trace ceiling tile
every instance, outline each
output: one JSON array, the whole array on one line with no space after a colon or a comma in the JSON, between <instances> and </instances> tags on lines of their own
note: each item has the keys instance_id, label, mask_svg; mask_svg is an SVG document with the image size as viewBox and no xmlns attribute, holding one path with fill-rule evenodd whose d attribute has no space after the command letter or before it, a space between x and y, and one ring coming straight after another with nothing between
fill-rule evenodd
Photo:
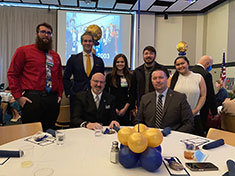
<instances>
[{"instance_id":1,"label":"ceiling tile","mask_svg":"<svg viewBox=\"0 0 235 176\"><path fill-rule=\"evenodd\" d=\"M7 2L22 2L19 0L7 0Z\"/></svg>"},{"instance_id":2,"label":"ceiling tile","mask_svg":"<svg viewBox=\"0 0 235 176\"><path fill-rule=\"evenodd\" d=\"M25 3L36 3L40 4L40 1L38 0L21 0Z\"/></svg>"},{"instance_id":3,"label":"ceiling tile","mask_svg":"<svg viewBox=\"0 0 235 176\"><path fill-rule=\"evenodd\" d=\"M79 7L88 8L95 8L96 6L96 2L91 1L90 3L86 3L85 1L81 0L79 2Z\"/></svg>"},{"instance_id":4,"label":"ceiling tile","mask_svg":"<svg viewBox=\"0 0 235 176\"><path fill-rule=\"evenodd\" d=\"M219 0L205 0L207 1L203 0L198 0L198 1L194 3L194 4L190 6L186 9L183 11L199 11L212 4L218 1Z\"/></svg>"},{"instance_id":5,"label":"ceiling tile","mask_svg":"<svg viewBox=\"0 0 235 176\"><path fill-rule=\"evenodd\" d=\"M143 11L148 9L155 1L156 0L145 0L143 1L144 0L140 1L140 10L142 10ZM132 9L133 10L138 10L138 0L137 1Z\"/></svg>"},{"instance_id":6,"label":"ceiling tile","mask_svg":"<svg viewBox=\"0 0 235 176\"><path fill-rule=\"evenodd\" d=\"M61 4L61 5L70 6L77 6L78 4L77 5L77 0L60 0Z\"/></svg>"},{"instance_id":7,"label":"ceiling tile","mask_svg":"<svg viewBox=\"0 0 235 176\"><path fill-rule=\"evenodd\" d=\"M115 9L129 10L130 10L130 9L132 6L132 4L131 4L117 3L115 7Z\"/></svg>"},{"instance_id":8,"label":"ceiling tile","mask_svg":"<svg viewBox=\"0 0 235 176\"><path fill-rule=\"evenodd\" d=\"M192 4L185 0L179 0L177 1L166 10L166 12L180 12L187 7L191 5Z\"/></svg>"},{"instance_id":9,"label":"ceiling tile","mask_svg":"<svg viewBox=\"0 0 235 176\"><path fill-rule=\"evenodd\" d=\"M169 7L165 6L152 6L149 10L149 11L156 12L162 12Z\"/></svg>"},{"instance_id":10,"label":"ceiling tile","mask_svg":"<svg viewBox=\"0 0 235 176\"><path fill-rule=\"evenodd\" d=\"M101 8L105 8L112 9L116 1L117 0L98 0L98 6L96 7Z\"/></svg>"},{"instance_id":11,"label":"ceiling tile","mask_svg":"<svg viewBox=\"0 0 235 176\"><path fill-rule=\"evenodd\" d=\"M58 0L41 0L42 4L46 4L55 5L59 5Z\"/></svg>"}]
</instances>

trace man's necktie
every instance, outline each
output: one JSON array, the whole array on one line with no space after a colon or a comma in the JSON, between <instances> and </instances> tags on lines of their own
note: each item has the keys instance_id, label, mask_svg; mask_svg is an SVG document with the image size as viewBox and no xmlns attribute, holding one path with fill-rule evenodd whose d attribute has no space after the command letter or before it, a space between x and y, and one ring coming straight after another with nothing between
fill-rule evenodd
<instances>
[{"instance_id":1,"label":"man's necktie","mask_svg":"<svg viewBox=\"0 0 235 176\"><path fill-rule=\"evenodd\" d=\"M86 67L86 71L88 78L91 72L91 64L90 55L88 54L86 54L87 58Z\"/></svg>"},{"instance_id":2,"label":"man's necktie","mask_svg":"<svg viewBox=\"0 0 235 176\"><path fill-rule=\"evenodd\" d=\"M158 97L158 101L156 107L156 111L155 124L157 128L162 128L162 110L163 112L162 99L163 95L161 93Z\"/></svg>"},{"instance_id":3,"label":"man's necktie","mask_svg":"<svg viewBox=\"0 0 235 176\"><path fill-rule=\"evenodd\" d=\"M45 86L46 92L50 93L49 92L51 91L52 87L51 72L51 67L53 67L53 61L52 56L51 56L47 53L45 53L46 61L46 84Z\"/></svg>"},{"instance_id":4,"label":"man's necktie","mask_svg":"<svg viewBox=\"0 0 235 176\"><path fill-rule=\"evenodd\" d=\"M99 108L99 96L97 95L96 94L95 101L97 109Z\"/></svg>"}]
</instances>

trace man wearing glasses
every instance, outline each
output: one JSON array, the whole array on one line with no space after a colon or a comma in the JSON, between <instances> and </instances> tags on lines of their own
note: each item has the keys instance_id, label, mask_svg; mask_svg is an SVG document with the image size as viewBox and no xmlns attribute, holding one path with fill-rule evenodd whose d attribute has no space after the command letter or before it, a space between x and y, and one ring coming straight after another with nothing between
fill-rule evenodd
<instances>
[{"instance_id":1,"label":"man wearing glasses","mask_svg":"<svg viewBox=\"0 0 235 176\"><path fill-rule=\"evenodd\" d=\"M90 89L90 82L92 75L93 75L98 72L104 73L104 65L103 60L92 53L92 48L94 44L94 40L93 35L89 32L85 32L81 37L81 43L83 47L83 51L82 52L75 55L70 55L72 56L68 59L64 73L63 79L65 92L66 96L69 97L70 101L70 110L71 118L73 113L75 97L76 93ZM73 80L72 81L71 76L73 76Z\"/></svg>"},{"instance_id":2,"label":"man wearing glasses","mask_svg":"<svg viewBox=\"0 0 235 176\"><path fill-rule=\"evenodd\" d=\"M74 111L72 116L71 127L83 127L94 130L98 129L102 129L102 125L111 127L112 129L114 125L118 127L120 126L118 122L116 120L116 116L114 102L114 97L111 95L103 91L105 86L105 76L101 73L95 73L92 77L90 81L90 83L91 89L88 90L83 92L79 92L76 96L76 98L74 106Z\"/></svg>"},{"instance_id":3,"label":"man wearing glasses","mask_svg":"<svg viewBox=\"0 0 235 176\"><path fill-rule=\"evenodd\" d=\"M56 120L59 113L60 102L63 90L62 69L60 57L56 52L52 50L52 34L53 30L51 26L46 23L41 23L36 28L36 40L35 44L28 45L20 47L17 49L12 59L7 75L10 89L15 99L19 102L22 107L22 122L24 123L41 122L44 131L49 128L53 128Z\"/></svg>"}]
</instances>

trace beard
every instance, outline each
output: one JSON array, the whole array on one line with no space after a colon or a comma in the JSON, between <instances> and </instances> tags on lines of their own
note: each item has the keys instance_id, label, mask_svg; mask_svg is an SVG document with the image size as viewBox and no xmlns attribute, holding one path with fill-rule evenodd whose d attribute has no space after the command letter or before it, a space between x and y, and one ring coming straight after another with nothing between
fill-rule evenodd
<instances>
[{"instance_id":1,"label":"beard","mask_svg":"<svg viewBox=\"0 0 235 176\"><path fill-rule=\"evenodd\" d=\"M147 57L149 58L146 58L146 60L144 60L145 63L149 65L153 63L155 60L155 59L150 58L152 57ZM152 59L150 61L147 59Z\"/></svg>"},{"instance_id":2,"label":"beard","mask_svg":"<svg viewBox=\"0 0 235 176\"><path fill-rule=\"evenodd\" d=\"M48 39L47 37L48 41L49 42L44 42L43 39L41 39L37 34L36 41L36 45L38 49L44 52L48 52L48 51L52 50L52 39Z\"/></svg>"}]
</instances>

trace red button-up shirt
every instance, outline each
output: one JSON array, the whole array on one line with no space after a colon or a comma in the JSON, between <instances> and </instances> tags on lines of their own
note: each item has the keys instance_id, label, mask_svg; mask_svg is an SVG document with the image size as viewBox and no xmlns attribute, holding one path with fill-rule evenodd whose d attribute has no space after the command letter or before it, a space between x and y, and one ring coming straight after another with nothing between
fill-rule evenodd
<instances>
[{"instance_id":1,"label":"red button-up shirt","mask_svg":"<svg viewBox=\"0 0 235 176\"><path fill-rule=\"evenodd\" d=\"M46 62L45 53L37 48L35 44L23 46L17 49L12 59L7 75L8 80L10 89L13 95L16 99L22 96L23 90L34 90L45 91L46 77ZM58 54L54 51L50 49L49 54L52 56L54 64L51 68L52 91L57 91L59 97L61 97L63 90L62 71L62 67L60 58Z\"/></svg>"}]
</instances>

